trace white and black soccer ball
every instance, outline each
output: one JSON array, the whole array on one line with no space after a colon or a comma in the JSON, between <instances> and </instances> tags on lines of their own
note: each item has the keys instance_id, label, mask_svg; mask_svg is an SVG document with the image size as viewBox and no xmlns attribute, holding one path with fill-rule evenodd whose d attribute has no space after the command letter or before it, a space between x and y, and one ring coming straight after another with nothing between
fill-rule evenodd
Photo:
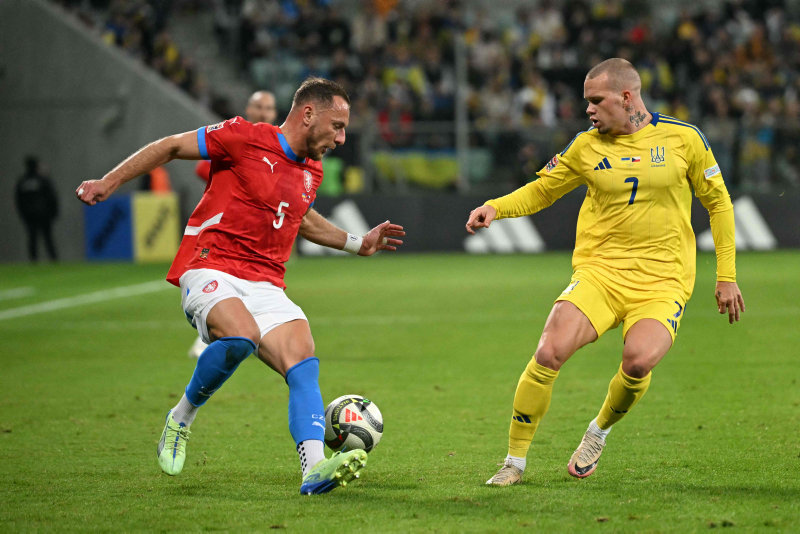
<instances>
[{"instance_id":1,"label":"white and black soccer ball","mask_svg":"<svg viewBox=\"0 0 800 534\"><path fill-rule=\"evenodd\" d=\"M383 420L381 412L373 402L359 395L343 395L330 403L327 407L325 413L325 442L333 451L360 449L369 452L378 444L382 436L383 428Z\"/></svg>"}]
</instances>

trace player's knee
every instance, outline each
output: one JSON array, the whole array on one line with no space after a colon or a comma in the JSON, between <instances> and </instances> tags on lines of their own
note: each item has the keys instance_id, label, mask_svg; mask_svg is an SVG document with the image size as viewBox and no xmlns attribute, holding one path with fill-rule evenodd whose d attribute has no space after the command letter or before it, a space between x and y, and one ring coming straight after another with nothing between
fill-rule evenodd
<instances>
[{"instance_id":1,"label":"player's knee","mask_svg":"<svg viewBox=\"0 0 800 534\"><path fill-rule=\"evenodd\" d=\"M304 360L315 356L315 347L313 337L309 336L291 336L286 338L279 348L278 353L280 357L279 359L285 362L289 367L298 363Z\"/></svg>"},{"instance_id":2,"label":"player's knee","mask_svg":"<svg viewBox=\"0 0 800 534\"><path fill-rule=\"evenodd\" d=\"M313 350L309 351L303 350L301 346L297 345L297 350L291 350L284 353L280 359L279 368L282 368L284 373L296 365L301 363L307 359L315 357Z\"/></svg>"},{"instance_id":3,"label":"player's knee","mask_svg":"<svg viewBox=\"0 0 800 534\"><path fill-rule=\"evenodd\" d=\"M658 359L652 348L646 347L636 347L627 343L623 351L622 369L625 374L634 378L643 378L651 371Z\"/></svg>"},{"instance_id":4,"label":"player's knee","mask_svg":"<svg viewBox=\"0 0 800 534\"><path fill-rule=\"evenodd\" d=\"M252 331L248 332L248 335L241 337L246 337L252 341L255 345L257 348L259 345L261 337L260 332L258 328L257 328Z\"/></svg>"},{"instance_id":5,"label":"player's knee","mask_svg":"<svg viewBox=\"0 0 800 534\"><path fill-rule=\"evenodd\" d=\"M625 374L633 378L644 378L653 369L649 359L643 358L632 358L634 359L623 360L622 369Z\"/></svg>"},{"instance_id":6,"label":"player's knee","mask_svg":"<svg viewBox=\"0 0 800 534\"><path fill-rule=\"evenodd\" d=\"M556 344L548 342L540 344L536 351L534 358L538 364L553 370L558 371L569 356L564 349Z\"/></svg>"},{"instance_id":7,"label":"player's knee","mask_svg":"<svg viewBox=\"0 0 800 534\"><path fill-rule=\"evenodd\" d=\"M257 348L261 340L260 331L257 326L253 325L252 327L244 328L240 329L243 331L237 336L240 337L246 338L252 341Z\"/></svg>"},{"instance_id":8,"label":"player's knee","mask_svg":"<svg viewBox=\"0 0 800 534\"><path fill-rule=\"evenodd\" d=\"M235 328L227 328L224 332L220 329L215 329L213 328L209 329L209 333L212 340L215 340L226 337L235 337L246 338L253 342L256 347L258 347L261 338L259 328L254 325L251 327L243 326L239 326Z\"/></svg>"},{"instance_id":9,"label":"player's knee","mask_svg":"<svg viewBox=\"0 0 800 534\"><path fill-rule=\"evenodd\" d=\"M299 362L307 358L315 356L315 345L313 340L310 336L307 338L293 338L290 343L289 352L294 355L295 359Z\"/></svg>"}]
</instances>

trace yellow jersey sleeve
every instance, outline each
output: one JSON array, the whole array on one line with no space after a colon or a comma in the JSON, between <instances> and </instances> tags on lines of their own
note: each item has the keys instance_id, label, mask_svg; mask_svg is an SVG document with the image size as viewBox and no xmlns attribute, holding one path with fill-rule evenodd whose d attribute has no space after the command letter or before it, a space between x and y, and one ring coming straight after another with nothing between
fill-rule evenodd
<instances>
[{"instance_id":1,"label":"yellow jersey sleeve","mask_svg":"<svg viewBox=\"0 0 800 534\"><path fill-rule=\"evenodd\" d=\"M709 211L711 231L715 246L717 263L717 281L736 282L735 255L735 223L733 207L720 168L715 159L711 149L704 137L692 136L689 148L691 152L689 160L688 175L696 195L703 205Z\"/></svg>"},{"instance_id":2,"label":"yellow jersey sleeve","mask_svg":"<svg viewBox=\"0 0 800 534\"><path fill-rule=\"evenodd\" d=\"M505 196L490 200L484 204L494 207L497 211L496 219L519 217L533 214L551 205L559 198L585 182L578 171L579 162L566 155L568 150L566 148L562 153L555 155L537 174L538 178L522 187ZM570 145L576 144L581 140L577 137ZM573 148L570 152L574 154L578 151Z\"/></svg>"}]
</instances>

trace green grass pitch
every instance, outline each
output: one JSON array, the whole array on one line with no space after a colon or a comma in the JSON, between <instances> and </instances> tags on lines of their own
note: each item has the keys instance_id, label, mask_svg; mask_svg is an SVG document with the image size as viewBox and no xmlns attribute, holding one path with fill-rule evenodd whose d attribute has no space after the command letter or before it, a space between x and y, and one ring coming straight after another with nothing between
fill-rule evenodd
<instances>
[{"instance_id":1,"label":"green grass pitch","mask_svg":"<svg viewBox=\"0 0 800 534\"><path fill-rule=\"evenodd\" d=\"M640 404L614 428L596 474L582 481L567 476L566 463L600 404L621 356L621 330L614 330L576 354L562 369L549 411L533 443L523 485L493 489L484 485L505 455L511 403L518 376L532 354L552 301L569 282L569 254L493 256L420 255L292 260L288 270L289 295L309 316L321 364L321 388L326 402L345 393L363 394L377 403L385 417L385 434L357 483L324 496L299 496L299 464L286 424L287 389L282 379L251 357L201 411L194 425L184 472L176 478L161 474L154 454L166 411L175 403L195 365L185 354L195 334L180 311L178 290L169 286L156 292L10 318L19 307L162 279L167 266L116 264L38 266L0 265L0 531L152 531L185 530L333 532L504 532L525 529L543 532L702 532L714 527L763 532L800 532L800 326L797 286L800 258L796 252L739 254L739 281L748 307L741 323L732 326L714 309L714 255L699 255L697 283L675 346L655 371L651 388Z\"/></svg>"}]
</instances>

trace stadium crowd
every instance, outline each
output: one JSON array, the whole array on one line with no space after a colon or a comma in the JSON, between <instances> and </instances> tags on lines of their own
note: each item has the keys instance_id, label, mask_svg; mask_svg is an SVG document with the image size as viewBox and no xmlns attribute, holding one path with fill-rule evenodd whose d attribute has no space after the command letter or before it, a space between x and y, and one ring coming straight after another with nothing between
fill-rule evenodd
<instances>
[{"instance_id":1,"label":"stadium crowd","mask_svg":"<svg viewBox=\"0 0 800 534\"><path fill-rule=\"evenodd\" d=\"M631 60L643 76L643 94L651 109L699 124L711 140L720 163L728 170L729 187L742 190L767 189L775 185L800 186L800 155L796 146L800 125L800 12L774 0L724 0L664 10L654 3L637 0L583 0L522 2L514 9L496 9L488 2L375 0L359 3L331 0L187 0L93 0L107 5L103 36L143 60L192 95L209 105L214 98L189 57L179 51L167 34L169 7L213 10L221 51L234 54L255 87L273 89L281 106L287 106L293 87L311 73L339 81L354 97L352 129L375 124L385 147L452 147L452 137L413 135L420 123L453 121L458 84L457 49L463 42L466 60L464 92L473 133L472 145L490 146L497 162L509 161L521 168L520 181L544 163L556 147L537 142L544 128L560 128L573 133L583 126L582 80L589 67L610 56Z\"/></svg>"}]
</instances>

